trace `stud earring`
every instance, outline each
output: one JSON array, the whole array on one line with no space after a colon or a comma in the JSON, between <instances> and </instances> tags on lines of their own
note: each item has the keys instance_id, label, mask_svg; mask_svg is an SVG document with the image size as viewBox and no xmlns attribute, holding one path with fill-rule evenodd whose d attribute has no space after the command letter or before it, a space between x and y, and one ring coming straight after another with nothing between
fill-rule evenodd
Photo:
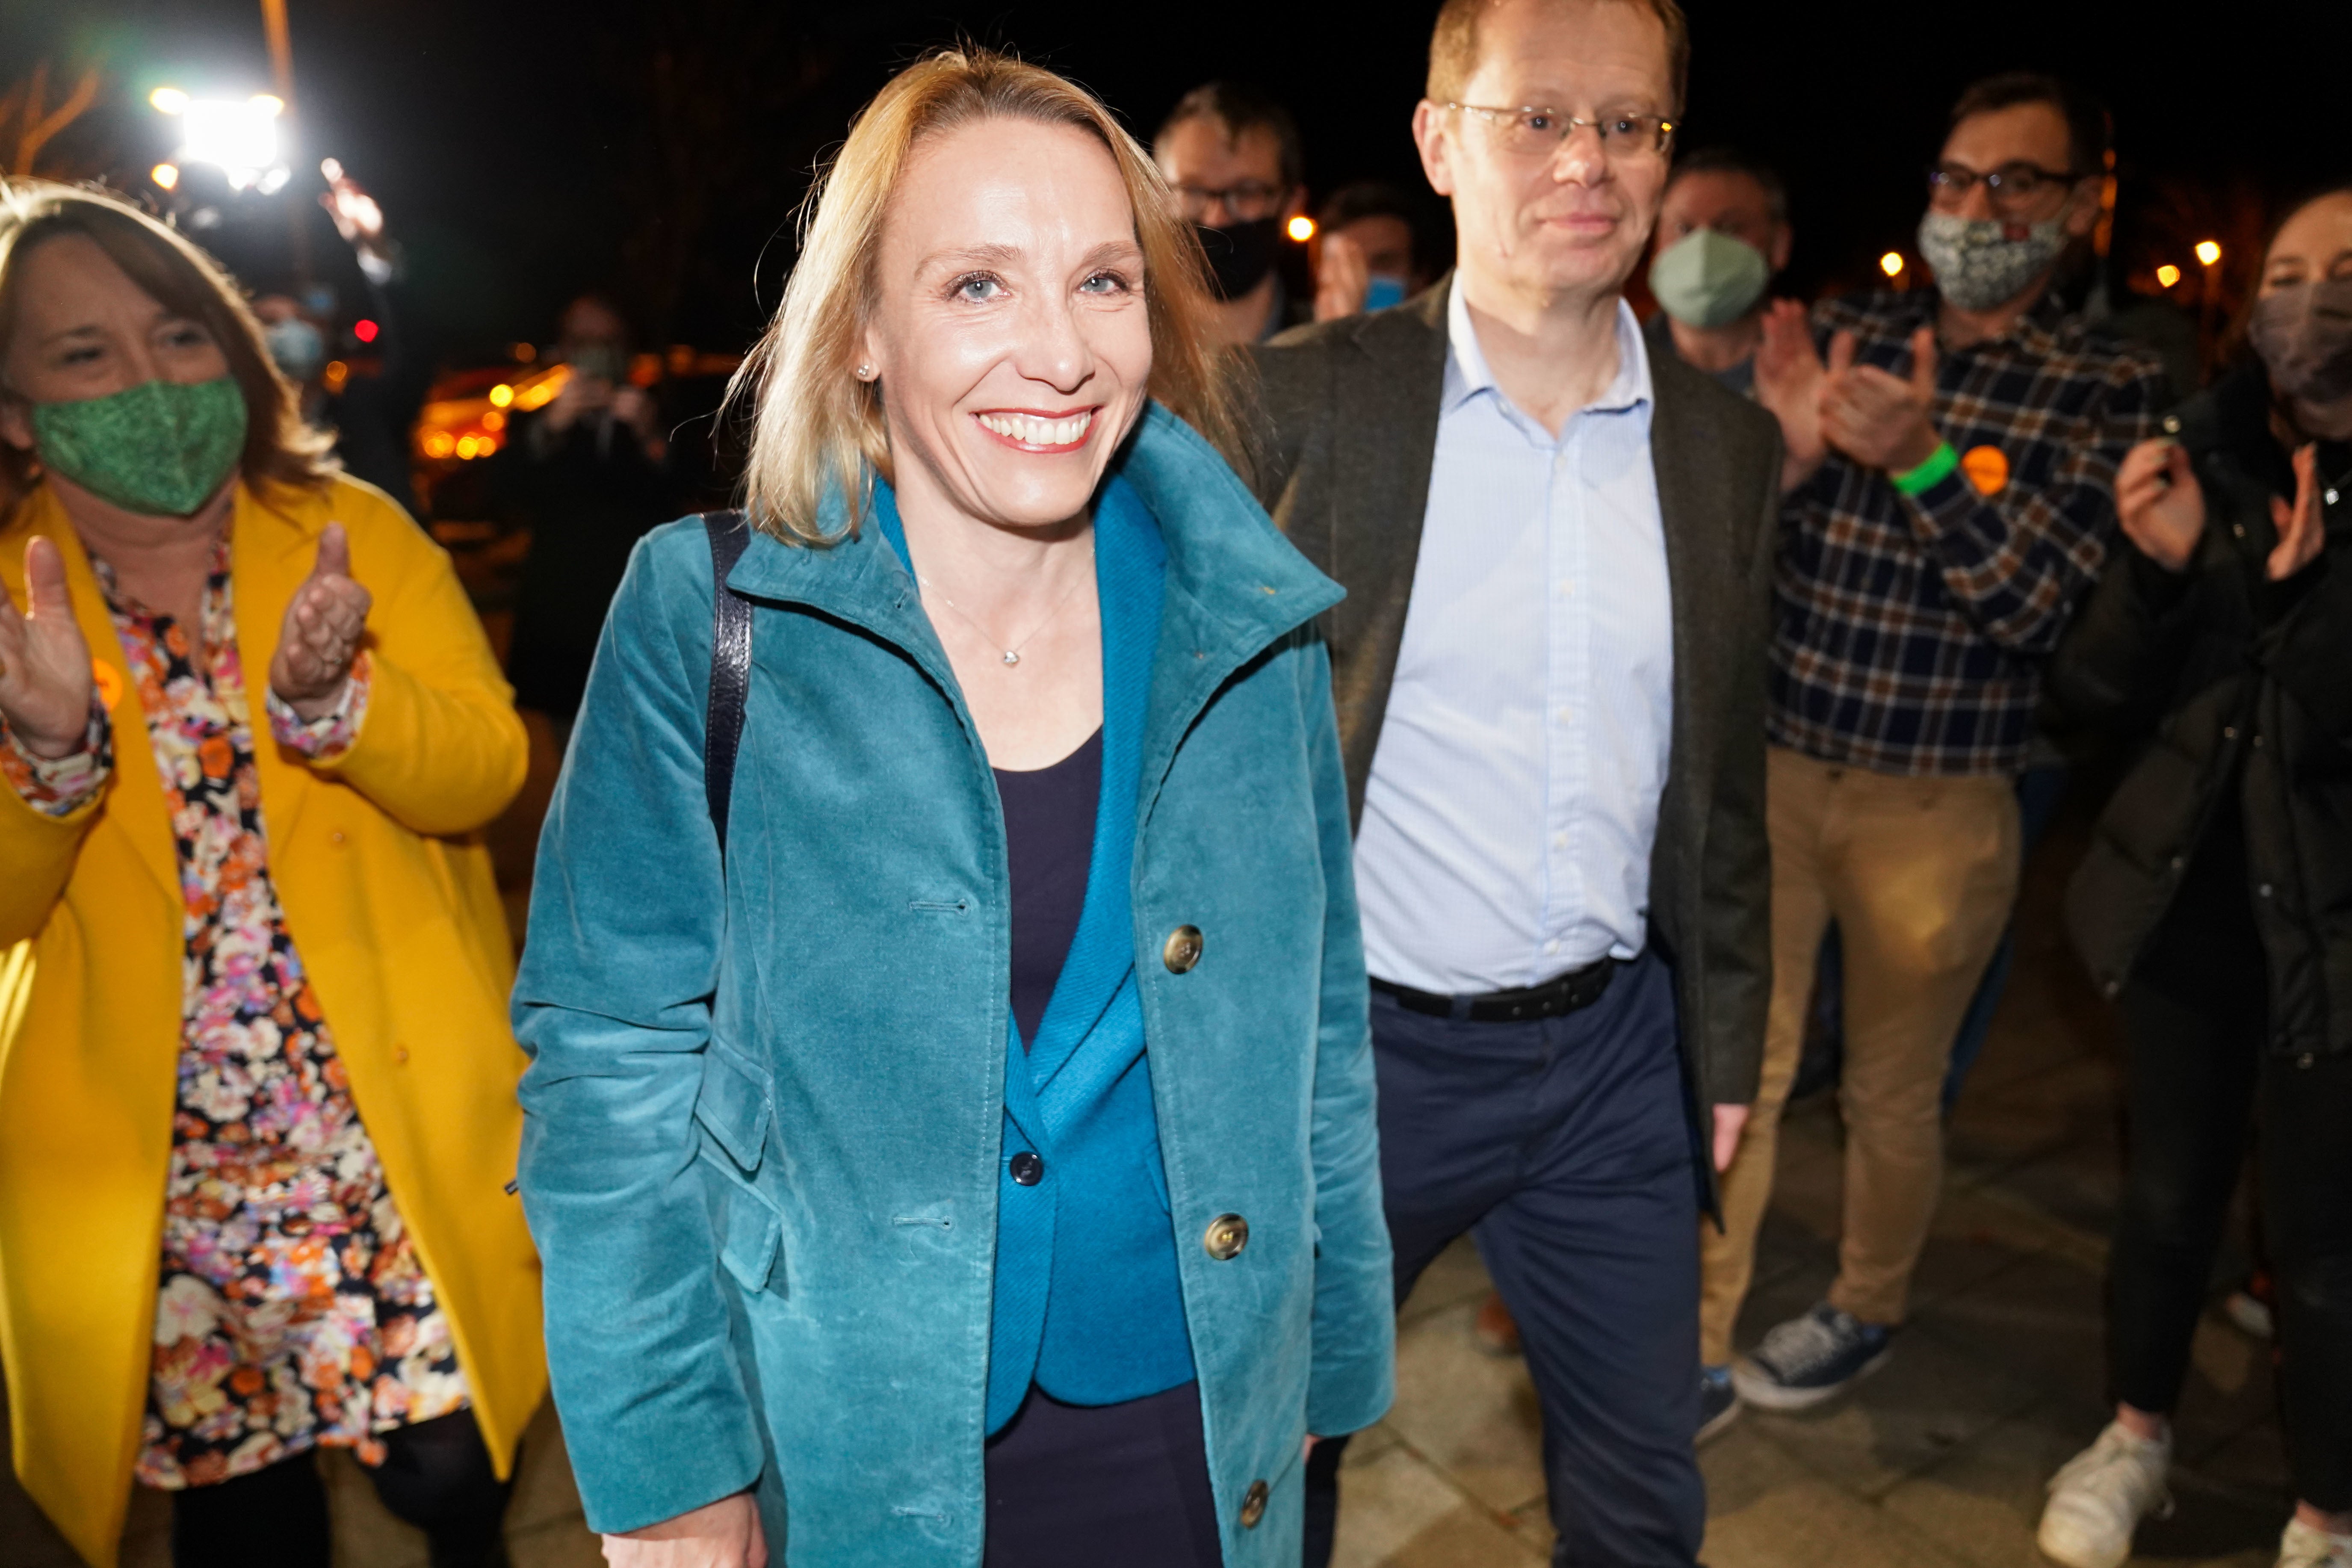
<instances>
[{"instance_id":1,"label":"stud earring","mask_svg":"<svg viewBox=\"0 0 2352 1568\"><path fill-rule=\"evenodd\" d=\"M856 368L855 374L857 379L864 381L872 381L876 374L874 366L869 363L861 363Z\"/></svg>"}]
</instances>

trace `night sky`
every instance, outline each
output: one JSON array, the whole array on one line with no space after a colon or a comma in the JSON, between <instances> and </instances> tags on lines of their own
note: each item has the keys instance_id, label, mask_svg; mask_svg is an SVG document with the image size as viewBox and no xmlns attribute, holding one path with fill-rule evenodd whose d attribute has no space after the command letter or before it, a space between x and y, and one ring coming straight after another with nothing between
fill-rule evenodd
<instances>
[{"instance_id":1,"label":"night sky","mask_svg":"<svg viewBox=\"0 0 2352 1568\"><path fill-rule=\"evenodd\" d=\"M1088 83L1143 136L1182 89L1215 74L1247 78L1278 93L1302 121L1316 193L1356 176L1384 175L1423 189L1408 133L1434 0L1373 7L1280 4L1150 6L1024 0L990 5L866 0L817 6L737 0L290 0L302 154L290 195L310 197L317 156L333 154L381 196L407 252L441 353L459 363L516 339L545 339L561 300L591 286L614 292L649 339L732 351L756 329L791 254L790 216L814 161L898 62L959 34L1010 47ZM2260 235L2264 205L2295 188L2352 174L2352 5L2246 0L2197 6L2047 1L1855 7L1696 0L1685 146L1733 142L1777 162L1792 184L1799 237L1789 288L1862 281L1880 251L1907 245L1921 203L1919 178L1958 87L1997 68L2034 67L2074 74L2108 100L2117 118L2127 247L2221 235L2233 275ZM170 149L172 130L143 101L156 84L238 97L270 85L257 4L245 0L0 0L0 86L48 60L53 79L95 63L104 71L100 106L58 142L57 156L132 178ZM289 267L283 213L250 199L213 243L253 285L279 281ZM320 216L313 242L331 259L339 247Z\"/></svg>"}]
</instances>

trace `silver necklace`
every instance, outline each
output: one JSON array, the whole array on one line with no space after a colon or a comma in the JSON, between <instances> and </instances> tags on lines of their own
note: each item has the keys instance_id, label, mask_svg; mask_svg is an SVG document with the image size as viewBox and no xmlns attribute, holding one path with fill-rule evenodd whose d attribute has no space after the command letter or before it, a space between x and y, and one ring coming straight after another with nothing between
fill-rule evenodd
<instances>
[{"instance_id":1,"label":"silver necklace","mask_svg":"<svg viewBox=\"0 0 2352 1568\"><path fill-rule=\"evenodd\" d=\"M1076 577L1042 619L1025 635L1009 646L1003 644L973 616L958 605L942 591L938 592L939 600L982 636L986 642L1002 649L1001 662L1008 668L1021 663L1021 650L1053 622L1075 594L1080 584L1091 580L1093 574L1092 550L1087 572ZM918 574L919 584L927 590L937 590L937 585L932 580Z\"/></svg>"}]
</instances>

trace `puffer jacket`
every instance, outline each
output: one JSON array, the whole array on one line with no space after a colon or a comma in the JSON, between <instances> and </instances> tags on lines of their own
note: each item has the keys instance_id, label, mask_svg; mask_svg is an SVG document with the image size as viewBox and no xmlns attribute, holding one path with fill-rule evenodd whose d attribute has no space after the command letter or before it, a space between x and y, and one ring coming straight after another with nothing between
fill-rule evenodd
<instances>
[{"instance_id":1,"label":"puffer jacket","mask_svg":"<svg viewBox=\"0 0 2352 1568\"><path fill-rule=\"evenodd\" d=\"M2170 910L2183 878L2233 784L2241 792L2250 899L2271 972L2268 1049L2308 1061L2352 1049L2352 445L2323 442L2317 458L2327 537L2321 557L2284 583L2269 582L2265 564L2277 538L2270 500L2295 491L2289 458L2270 429L2268 384L2252 364L2183 407L2165 426L2188 450L2207 503L2208 529L2186 571L2175 574L2126 547L2098 586L2054 660L2052 690L2073 713L2143 736L2142 748L2097 824L2094 842L2068 892L2067 927L2103 992L2116 995Z\"/></svg>"}]
</instances>

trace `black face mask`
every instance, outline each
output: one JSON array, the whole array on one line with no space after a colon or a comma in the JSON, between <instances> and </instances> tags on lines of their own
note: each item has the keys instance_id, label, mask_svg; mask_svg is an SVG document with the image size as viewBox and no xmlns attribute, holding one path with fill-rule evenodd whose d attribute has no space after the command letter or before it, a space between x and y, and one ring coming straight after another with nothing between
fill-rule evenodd
<instances>
[{"instance_id":1,"label":"black face mask","mask_svg":"<svg viewBox=\"0 0 2352 1568\"><path fill-rule=\"evenodd\" d=\"M1217 298L1228 301L1248 293L1273 269L1281 226L1279 218L1271 216L1220 227L1195 224L1196 232L1209 260Z\"/></svg>"}]
</instances>

